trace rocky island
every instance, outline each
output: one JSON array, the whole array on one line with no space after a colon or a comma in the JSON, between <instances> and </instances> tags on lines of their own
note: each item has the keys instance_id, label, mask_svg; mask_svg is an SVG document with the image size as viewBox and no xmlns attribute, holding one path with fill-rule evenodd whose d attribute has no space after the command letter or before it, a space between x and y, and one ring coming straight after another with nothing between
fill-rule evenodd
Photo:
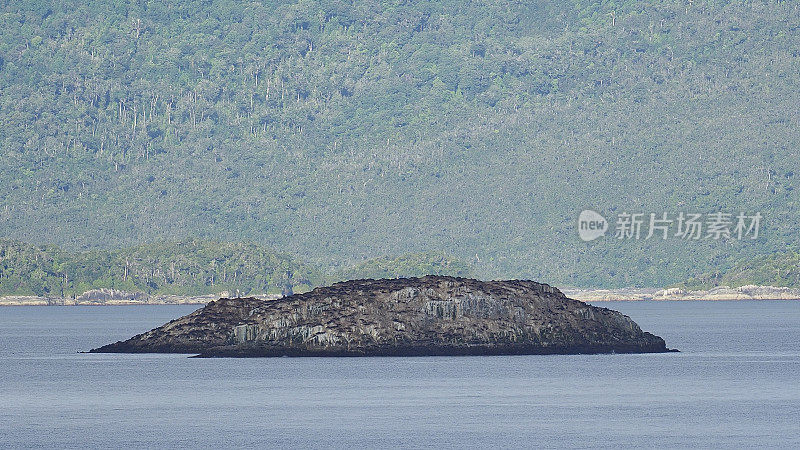
<instances>
[{"instance_id":1,"label":"rocky island","mask_svg":"<svg viewBox=\"0 0 800 450\"><path fill-rule=\"evenodd\" d=\"M223 298L212 302L195 312L135 337L91 350L95 352L133 353L186 353L204 356L382 356L647 353L670 351L662 338L643 331L628 317L616 311L590 305L568 298L556 288L531 281L485 281L441 276L428 276L420 278L348 281L273 300L250 298Z\"/></svg>"}]
</instances>

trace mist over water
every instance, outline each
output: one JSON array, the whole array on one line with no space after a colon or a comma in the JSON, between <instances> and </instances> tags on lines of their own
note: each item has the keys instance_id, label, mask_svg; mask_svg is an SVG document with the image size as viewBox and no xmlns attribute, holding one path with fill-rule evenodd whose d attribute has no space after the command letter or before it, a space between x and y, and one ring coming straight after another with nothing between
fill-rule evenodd
<instances>
[{"instance_id":1,"label":"mist over water","mask_svg":"<svg viewBox=\"0 0 800 450\"><path fill-rule=\"evenodd\" d=\"M562 356L359 358L192 359L182 355L120 355L76 353L143 332L189 312L198 306L62 307L12 307L0 309L0 433L4 447L166 447L271 446L330 447L354 446L453 447L519 446L644 447L800 447L800 330L800 301L739 302L618 302L597 304L627 313L645 330L662 336L678 354Z\"/></svg>"}]
</instances>

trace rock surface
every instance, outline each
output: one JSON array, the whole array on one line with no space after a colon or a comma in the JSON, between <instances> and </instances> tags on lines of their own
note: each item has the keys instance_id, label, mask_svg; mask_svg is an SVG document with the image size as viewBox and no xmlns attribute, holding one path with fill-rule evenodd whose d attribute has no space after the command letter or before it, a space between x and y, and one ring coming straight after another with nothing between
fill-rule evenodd
<instances>
[{"instance_id":1,"label":"rock surface","mask_svg":"<svg viewBox=\"0 0 800 450\"><path fill-rule=\"evenodd\" d=\"M630 318L612 310L592 306L568 298L551 286L530 281L480 281L453 277L427 276L422 278L348 281L275 300L266 300L252 298L220 299L195 312L130 339L101 347L91 352L148 352L196 353L202 356L369 356L541 354L642 353L669 351L662 338L643 331Z\"/></svg>"}]
</instances>

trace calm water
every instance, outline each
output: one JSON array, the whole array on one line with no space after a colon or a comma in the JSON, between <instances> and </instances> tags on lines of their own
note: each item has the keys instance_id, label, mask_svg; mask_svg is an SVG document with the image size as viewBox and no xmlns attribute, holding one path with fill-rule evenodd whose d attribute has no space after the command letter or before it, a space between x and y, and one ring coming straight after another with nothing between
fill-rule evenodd
<instances>
[{"instance_id":1,"label":"calm water","mask_svg":"<svg viewBox=\"0 0 800 450\"><path fill-rule=\"evenodd\" d=\"M0 307L0 447L171 447L175 446L368 447L387 446L418 447L619 447L800 447L800 302L624 302L599 304L627 313L645 329L659 335L683 353L647 355L309 359L191 359L181 355L88 355L75 352L132 336L198 308L191 306L72 307Z\"/></svg>"}]
</instances>

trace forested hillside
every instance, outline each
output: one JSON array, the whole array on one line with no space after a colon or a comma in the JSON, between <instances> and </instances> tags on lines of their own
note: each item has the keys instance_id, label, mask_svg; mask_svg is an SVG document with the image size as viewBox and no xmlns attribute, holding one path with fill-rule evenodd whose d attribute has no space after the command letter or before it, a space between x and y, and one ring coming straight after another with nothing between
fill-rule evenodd
<instances>
[{"instance_id":1,"label":"forested hillside","mask_svg":"<svg viewBox=\"0 0 800 450\"><path fill-rule=\"evenodd\" d=\"M789 287L800 287L800 252L793 250L762 256L738 262L729 270L709 272L692 278L679 285L689 289L707 289L720 286L738 287L748 285Z\"/></svg>"},{"instance_id":2,"label":"forested hillside","mask_svg":"<svg viewBox=\"0 0 800 450\"><path fill-rule=\"evenodd\" d=\"M267 293L303 292L324 282L324 277L315 268L256 245L192 241L177 243L160 243L110 251L68 252L53 246L33 246L11 241L0 241L0 295L31 295L65 297L79 295L91 289L108 288L130 292L141 292L150 294L198 295L224 292L257 295Z\"/></svg>"},{"instance_id":3,"label":"forested hillside","mask_svg":"<svg viewBox=\"0 0 800 450\"><path fill-rule=\"evenodd\" d=\"M422 252L445 252L470 263L476 276L488 278L531 278L559 285L592 286L665 285L782 248L797 239L800 129L800 13L796 2L768 0L621 1L535 0L530 2L396 1L82 1L6 0L0 8L0 236L36 244L52 243L69 251L117 249L160 241L195 239L254 242L320 265L331 273L366 260ZM765 222L758 240L616 240L610 235L588 244L578 239L574 225L579 211L594 208L610 219L622 212L762 212Z\"/></svg>"},{"instance_id":4,"label":"forested hillside","mask_svg":"<svg viewBox=\"0 0 800 450\"><path fill-rule=\"evenodd\" d=\"M366 261L335 274L325 273L313 265L255 244L227 243L208 241L160 242L129 248L72 252L53 246L37 246L15 241L0 240L0 295L30 295L60 297L76 296L93 289L109 288L134 293L192 296L227 292L231 295L283 294L307 291L314 287L345 279L388 278L434 275L469 276L471 268L465 263L441 253L424 253L405 255L395 258L382 258Z\"/></svg>"}]
</instances>

